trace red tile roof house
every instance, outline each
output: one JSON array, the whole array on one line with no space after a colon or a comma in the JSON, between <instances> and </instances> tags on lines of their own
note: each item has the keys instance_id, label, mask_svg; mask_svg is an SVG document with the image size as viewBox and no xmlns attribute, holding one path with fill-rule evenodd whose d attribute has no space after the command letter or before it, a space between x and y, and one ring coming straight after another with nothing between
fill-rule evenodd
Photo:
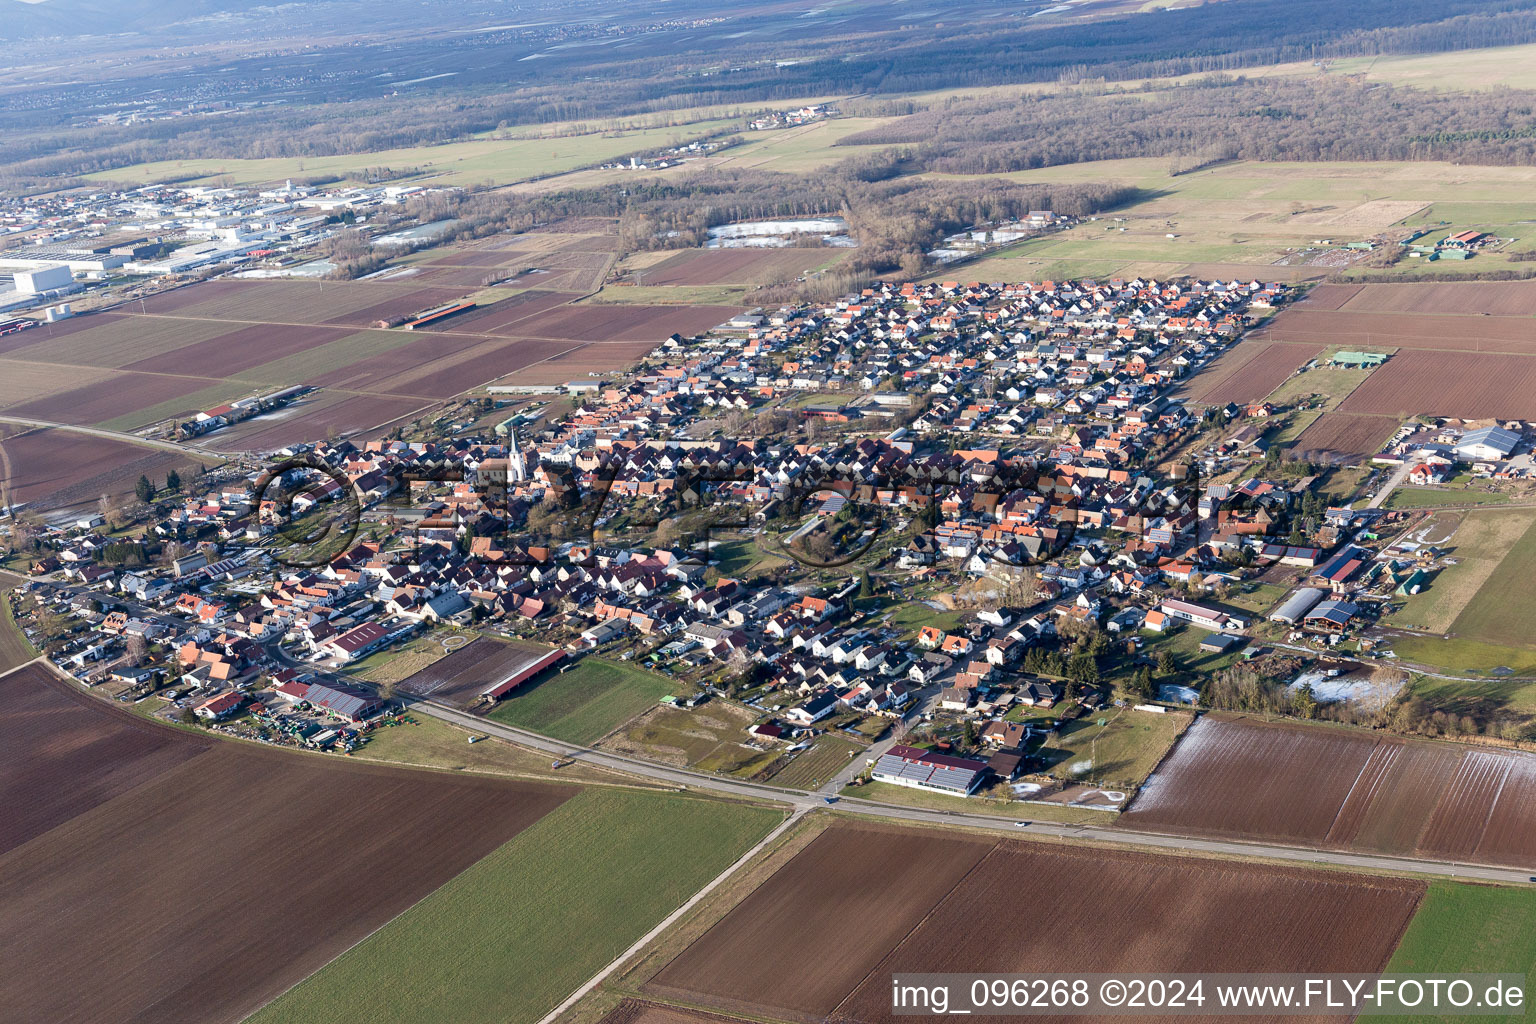
<instances>
[{"instance_id":1,"label":"red tile roof house","mask_svg":"<svg viewBox=\"0 0 1536 1024\"><path fill-rule=\"evenodd\" d=\"M381 644L390 633L379 623L367 622L321 645L321 649L327 654L345 661L349 661L362 656Z\"/></svg>"},{"instance_id":2,"label":"red tile roof house","mask_svg":"<svg viewBox=\"0 0 1536 1024\"><path fill-rule=\"evenodd\" d=\"M228 716L238 709L245 699L238 693L226 693L214 697L200 704L194 709L194 713L199 717L209 721L216 721Z\"/></svg>"}]
</instances>

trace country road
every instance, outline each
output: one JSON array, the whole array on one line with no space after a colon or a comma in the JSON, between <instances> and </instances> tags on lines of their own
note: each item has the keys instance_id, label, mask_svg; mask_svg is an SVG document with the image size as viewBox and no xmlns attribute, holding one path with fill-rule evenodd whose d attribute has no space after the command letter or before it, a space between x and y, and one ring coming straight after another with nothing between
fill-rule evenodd
<instances>
[{"instance_id":1,"label":"country road","mask_svg":"<svg viewBox=\"0 0 1536 1024\"><path fill-rule=\"evenodd\" d=\"M1369 871L1404 872L1507 883L1530 883L1533 873L1512 868L1221 839L1200 838L1102 826L1076 825L1034 820L1022 827L1011 819L959 811L942 811L886 804L843 796L834 805L842 811L893 820L970 827L1023 836L1108 843L1128 847L1270 859L1305 864L1319 864ZM698 772L570 744L465 713L431 701L412 700L413 709L456 725L555 755L692 789L787 804L800 812L827 805L830 797ZM1028 805L1021 805L1021 814L1029 814Z\"/></svg>"},{"instance_id":2,"label":"country road","mask_svg":"<svg viewBox=\"0 0 1536 1024\"><path fill-rule=\"evenodd\" d=\"M18 424L30 427L62 430L186 454L201 456L227 461L236 453L216 451L203 447L162 440L145 438L138 435L103 429L44 420L19 417L8 415L0 415L0 422Z\"/></svg>"}]
</instances>

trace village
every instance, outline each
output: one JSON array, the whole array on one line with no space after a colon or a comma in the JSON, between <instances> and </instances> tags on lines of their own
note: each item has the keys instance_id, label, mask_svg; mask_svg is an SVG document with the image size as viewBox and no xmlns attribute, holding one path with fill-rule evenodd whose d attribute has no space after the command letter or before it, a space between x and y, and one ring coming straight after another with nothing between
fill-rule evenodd
<instances>
[{"instance_id":1,"label":"village","mask_svg":"<svg viewBox=\"0 0 1536 1024\"><path fill-rule=\"evenodd\" d=\"M1523 429L1405 426L1356 495L1329 504L1316 488L1320 468L1292 461L1263 442L1272 404L1196 408L1180 399L1182 384L1294 296L1283 284L1133 280L1004 285L883 283L830 305L757 310L694 338L670 337L627 378L572 382L519 397L492 436L470 435L449 415L434 438L314 442L274 452L275 470L221 470L153 509L136 540L107 534L99 516L37 534L22 622L34 644L82 682L163 717L264 740L347 752L411 707L446 701L490 719L597 671L641 679L642 702L588 710L627 751L643 755L655 727L713 707L727 723L715 769L747 777L913 791L1117 811L1183 729L1191 706L1273 711L1308 719L1359 697L1387 701L1403 681L1377 620L1432 579L1439 551L1406 538L1416 513L1379 507L1391 488L1441 484L1458 467L1493 478L1530 446ZM428 661L414 674L370 671L439 644L448 661L497 656L446 690Z\"/></svg>"}]
</instances>

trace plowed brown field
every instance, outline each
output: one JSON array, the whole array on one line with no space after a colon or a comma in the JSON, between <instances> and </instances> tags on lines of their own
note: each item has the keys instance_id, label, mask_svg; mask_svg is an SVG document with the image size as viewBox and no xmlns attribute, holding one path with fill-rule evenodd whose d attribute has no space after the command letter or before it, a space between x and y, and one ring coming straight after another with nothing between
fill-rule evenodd
<instances>
[{"instance_id":1,"label":"plowed brown field","mask_svg":"<svg viewBox=\"0 0 1536 1024\"><path fill-rule=\"evenodd\" d=\"M56 429L37 429L0 440L5 459L0 461L0 495L8 494L10 501L40 508L95 506L103 493L116 497L131 494L141 473L159 485L171 470L186 478L194 464L213 465L217 461Z\"/></svg>"},{"instance_id":2,"label":"plowed brown field","mask_svg":"<svg viewBox=\"0 0 1536 1024\"><path fill-rule=\"evenodd\" d=\"M1536 316L1536 281L1507 281L1503 282L1462 282L1386 283L1355 286L1355 291L1341 307L1350 312L1391 312L1449 314L1483 314L1499 316Z\"/></svg>"},{"instance_id":3,"label":"plowed brown field","mask_svg":"<svg viewBox=\"0 0 1536 1024\"><path fill-rule=\"evenodd\" d=\"M1292 442L1291 451L1296 455L1311 458L1315 461L1324 461L1333 456L1358 457L1376 454L1400 423L1395 417L1387 416L1326 412L1312 423Z\"/></svg>"},{"instance_id":4,"label":"plowed brown field","mask_svg":"<svg viewBox=\"0 0 1536 1024\"><path fill-rule=\"evenodd\" d=\"M1338 408L1340 412L1397 415L1425 415L1469 418L1536 419L1536 356L1413 351L1401 351L1369 375Z\"/></svg>"},{"instance_id":5,"label":"plowed brown field","mask_svg":"<svg viewBox=\"0 0 1536 1024\"><path fill-rule=\"evenodd\" d=\"M417 696L464 705L470 704L487 688L504 681L550 652L548 648L528 644L502 641L481 637L437 661L399 683L397 689Z\"/></svg>"},{"instance_id":6,"label":"plowed brown field","mask_svg":"<svg viewBox=\"0 0 1536 1024\"><path fill-rule=\"evenodd\" d=\"M757 1016L798 1021L895 1022L889 1005L892 973L1216 971L1376 971L1383 968L1423 894L1422 882L1028 842L963 840L935 831L896 830L839 823L825 831L643 986L648 995ZM693 1024L639 1004L615 1019L615 1024Z\"/></svg>"},{"instance_id":7,"label":"plowed brown field","mask_svg":"<svg viewBox=\"0 0 1536 1024\"><path fill-rule=\"evenodd\" d=\"M665 305L639 306L584 304L553 309L517 323L517 334L522 336L593 341L649 341L658 345L672 334L693 335L723 323L740 312L742 307Z\"/></svg>"},{"instance_id":8,"label":"plowed brown field","mask_svg":"<svg viewBox=\"0 0 1536 1024\"><path fill-rule=\"evenodd\" d=\"M1536 320L1505 317L1449 316L1387 312L1358 313L1347 309L1335 312L1297 306L1279 313L1272 324L1253 336L1253 341L1309 343L1375 351L1388 348L1466 352L1492 352L1536 355Z\"/></svg>"},{"instance_id":9,"label":"plowed brown field","mask_svg":"<svg viewBox=\"0 0 1536 1024\"><path fill-rule=\"evenodd\" d=\"M747 1024L738 1019L701 1011L663 1005L635 999L625 999L601 1020L600 1024L721 1024Z\"/></svg>"},{"instance_id":10,"label":"plowed brown field","mask_svg":"<svg viewBox=\"0 0 1536 1024\"><path fill-rule=\"evenodd\" d=\"M1287 379L1295 371L1319 354L1322 346L1253 341L1243 341L1209 365L1188 386L1190 397L1195 401L1208 405L1222 405L1230 402L1243 403L1261 400Z\"/></svg>"},{"instance_id":11,"label":"plowed brown field","mask_svg":"<svg viewBox=\"0 0 1536 1024\"><path fill-rule=\"evenodd\" d=\"M0 817L0 855L207 750L210 742L191 735L185 737L126 715L97 715L84 705L93 698L59 689L52 670L35 664L0 677L0 805L7 809ZM67 787L58 785L59 779L69 779Z\"/></svg>"},{"instance_id":12,"label":"plowed brown field","mask_svg":"<svg viewBox=\"0 0 1536 1024\"><path fill-rule=\"evenodd\" d=\"M1301 306L1307 309L1330 311L1337 311L1359 294L1364 285L1321 284L1314 287L1302 301Z\"/></svg>"},{"instance_id":13,"label":"plowed brown field","mask_svg":"<svg viewBox=\"0 0 1536 1024\"><path fill-rule=\"evenodd\" d=\"M222 741L145 723L58 680L31 675L0 690L0 724L29 733L16 746L26 763L5 776L7 807L27 809L26 831L6 829L10 843L30 831L33 838L0 856L0 1004L9 1020L236 1022L325 964L568 798L574 789L388 769Z\"/></svg>"},{"instance_id":14,"label":"plowed brown field","mask_svg":"<svg viewBox=\"0 0 1536 1024\"><path fill-rule=\"evenodd\" d=\"M990 850L994 841L895 829L838 825L825 831L652 979L646 992L748 1012L760 1007L795 1020L818 1021L832 1010Z\"/></svg>"},{"instance_id":15,"label":"plowed brown field","mask_svg":"<svg viewBox=\"0 0 1536 1024\"><path fill-rule=\"evenodd\" d=\"M1383 970L1424 894L1424 883L1329 872L1003 842L881 962L838 1009L834 1019L881 1024L905 1021L891 1012L891 976L896 973L1179 972L1374 972ZM1124 1021L1123 1016L1054 1019ZM1280 1022L1305 1018L1275 1017Z\"/></svg>"},{"instance_id":16,"label":"plowed brown field","mask_svg":"<svg viewBox=\"0 0 1536 1024\"><path fill-rule=\"evenodd\" d=\"M1378 736L1369 732L1207 715L1190 728L1120 819L1125 826L1255 839L1272 839L1312 845L1420 855L1536 869L1536 755Z\"/></svg>"}]
</instances>

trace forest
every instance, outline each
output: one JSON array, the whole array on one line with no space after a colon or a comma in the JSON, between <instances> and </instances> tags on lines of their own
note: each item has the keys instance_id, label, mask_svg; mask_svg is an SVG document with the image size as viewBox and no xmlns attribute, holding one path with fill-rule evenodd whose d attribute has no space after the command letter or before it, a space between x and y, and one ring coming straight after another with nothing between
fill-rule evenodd
<instances>
[{"instance_id":1,"label":"forest","mask_svg":"<svg viewBox=\"0 0 1536 1024\"><path fill-rule=\"evenodd\" d=\"M1440 160L1494 165L1531 163L1536 157L1536 91L1504 90L1469 95L1411 90L1340 77L1251 79L1216 74L1179 86L1151 82L1132 90L1084 90L1052 95L1023 94L939 106L840 140L839 145L896 146L889 154L852 156L843 167L848 174L867 174L872 166L957 174L1001 173L1055 165L1127 157L1184 157L1183 171L1218 160L1302 161Z\"/></svg>"},{"instance_id":2,"label":"forest","mask_svg":"<svg viewBox=\"0 0 1536 1024\"><path fill-rule=\"evenodd\" d=\"M506 231L527 231L571 217L617 217L625 251L693 247L705 244L708 228L736 221L842 215L860 246L818 283L834 295L873 276L898 270L913 277L925 268L924 253L947 234L974 224L1014 221L1034 209L1051 209L1062 215L1087 215L1130 203L1142 197L1133 186L1098 183L1035 185L1001 182L938 182L912 178L871 182L842 173L805 178L759 171L705 171L679 179L566 190L536 195L500 191L427 197L407 211L424 220L459 219L456 230L461 237L482 237Z\"/></svg>"}]
</instances>

